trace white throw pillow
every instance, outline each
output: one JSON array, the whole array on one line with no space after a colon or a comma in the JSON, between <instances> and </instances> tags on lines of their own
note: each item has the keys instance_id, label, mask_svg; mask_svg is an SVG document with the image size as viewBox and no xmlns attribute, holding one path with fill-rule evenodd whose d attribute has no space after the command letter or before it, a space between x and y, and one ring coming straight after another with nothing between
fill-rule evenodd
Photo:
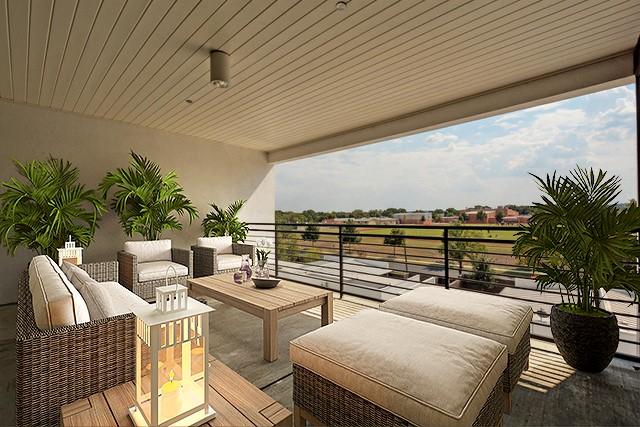
<instances>
[{"instance_id":1,"label":"white throw pillow","mask_svg":"<svg viewBox=\"0 0 640 427\"><path fill-rule=\"evenodd\" d=\"M94 281L94 282L86 284L80 291L86 302L91 320L103 319L111 316L116 311L111 297L108 291L99 283Z\"/></svg>"},{"instance_id":2,"label":"white throw pillow","mask_svg":"<svg viewBox=\"0 0 640 427\"><path fill-rule=\"evenodd\" d=\"M140 263L152 261L172 261L171 250L171 240L167 239L162 240L146 241L129 241L124 243L124 251L137 256L137 262Z\"/></svg>"},{"instance_id":3,"label":"white throw pillow","mask_svg":"<svg viewBox=\"0 0 640 427\"><path fill-rule=\"evenodd\" d=\"M89 276L87 272L78 266L68 262L63 262L61 268L62 271L76 288L80 291L89 283L96 281Z\"/></svg>"},{"instance_id":4,"label":"white throw pillow","mask_svg":"<svg viewBox=\"0 0 640 427\"><path fill-rule=\"evenodd\" d=\"M197 239L197 246L203 247L212 248L216 249L217 254L233 254L232 243L232 236L219 236L217 237L201 237Z\"/></svg>"}]
</instances>

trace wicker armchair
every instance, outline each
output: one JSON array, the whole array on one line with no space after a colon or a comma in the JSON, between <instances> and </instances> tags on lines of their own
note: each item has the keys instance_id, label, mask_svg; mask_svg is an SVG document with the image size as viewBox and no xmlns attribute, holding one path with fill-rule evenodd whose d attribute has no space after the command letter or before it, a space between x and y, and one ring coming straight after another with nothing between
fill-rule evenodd
<instances>
[{"instance_id":1,"label":"wicker armchair","mask_svg":"<svg viewBox=\"0 0 640 427\"><path fill-rule=\"evenodd\" d=\"M93 321L78 325L60 327L43 331L36 326L28 283L28 273L24 272L19 281L17 308L16 337L16 419L19 426L59 425L60 406L134 379L135 373L135 316L131 313ZM118 281L118 264L114 261L101 263L85 264L81 266L97 281Z\"/></svg>"},{"instance_id":2,"label":"wicker armchair","mask_svg":"<svg viewBox=\"0 0 640 427\"><path fill-rule=\"evenodd\" d=\"M191 247L194 257L194 264L193 277L201 277L224 273L238 270L241 265L234 265L229 268L229 264L221 265L217 248L194 245ZM251 244L232 243L232 255L239 256L245 255L249 257L253 266L255 263L255 246Z\"/></svg>"},{"instance_id":3,"label":"wicker armchair","mask_svg":"<svg viewBox=\"0 0 640 427\"><path fill-rule=\"evenodd\" d=\"M165 285L165 277L159 279L144 281L139 280L138 268L139 264L137 255L124 251L119 251L117 257L119 265L120 283L140 297L146 300L151 300L155 299L155 289L156 287ZM173 263L180 264L188 268L188 275L178 275L177 282L182 285L187 286L187 280L193 277L193 252L189 250L176 248L171 248L171 259ZM176 282L171 277L172 284Z\"/></svg>"}]
</instances>

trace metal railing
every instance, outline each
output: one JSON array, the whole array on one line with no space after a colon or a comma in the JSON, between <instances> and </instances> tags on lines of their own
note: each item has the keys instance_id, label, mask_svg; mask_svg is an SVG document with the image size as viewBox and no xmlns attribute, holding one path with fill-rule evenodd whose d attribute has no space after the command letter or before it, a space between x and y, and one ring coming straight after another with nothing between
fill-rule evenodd
<instances>
[{"instance_id":1,"label":"metal railing","mask_svg":"<svg viewBox=\"0 0 640 427\"><path fill-rule=\"evenodd\" d=\"M384 301L420 286L441 286L488 294L529 303L534 310L531 335L545 339L551 339L549 320L551 306L562 301L559 289L538 290L533 271L512 255L512 248L519 226L465 225L449 225L445 226L425 225L323 224L297 224L251 223L247 241L254 242L259 248L271 250L270 266L278 277L332 290L342 295L351 295L378 301ZM623 291L613 290L599 296L599 305L617 316L620 329L619 356L640 360L640 311L637 303ZM393 229L400 230L400 234L392 234Z\"/></svg>"}]
</instances>

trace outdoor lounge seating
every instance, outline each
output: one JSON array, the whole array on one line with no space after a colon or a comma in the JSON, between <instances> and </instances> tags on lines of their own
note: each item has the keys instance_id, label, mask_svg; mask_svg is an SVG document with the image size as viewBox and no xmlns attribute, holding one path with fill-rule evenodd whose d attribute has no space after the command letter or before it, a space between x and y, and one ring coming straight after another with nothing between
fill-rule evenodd
<instances>
[{"instance_id":1,"label":"outdoor lounge seating","mask_svg":"<svg viewBox=\"0 0 640 427\"><path fill-rule=\"evenodd\" d=\"M508 351L508 367L504 385L504 392L511 393L515 387L522 372L528 368L530 348L530 327L533 311L530 305L507 299L478 293L432 286L424 286L393 298L380 305L380 309L387 312L459 330L490 339L505 345Z\"/></svg>"},{"instance_id":2,"label":"outdoor lounge seating","mask_svg":"<svg viewBox=\"0 0 640 427\"><path fill-rule=\"evenodd\" d=\"M497 342L456 330L376 310L365 310L354 316L299 337L291 342L291 358L294 365L294 416L299 426L306 420L325 425L387 426L396 425L468 426L473 425L500 425L505 401L502 386L502 378L507 365L507 352L505 346Z\"/></svg>"},{"instance_id":3,"label":"outdoor lounge seating","mask_svg":"<svg viewBox=\"0 0 640 427\"><path fill-rule=\"evenodd\" d=\"M78 295L78 291L85 296L96 295L85 289L78 289L76 273L70 277L62 272L68 267L61 269L48 256L38 256L30 263L30 273L25 272L20 279L18 286L16 333L16 419L19 426L58 425L61 406L133 379L135 359L135 317L128 308L133 304L144 302L117 283L118 277L118 264L114 261L81 265L91 282L85 286L100 288L104 297L91 299ZM84 305L91 318L79 317L79 307ZM100 299L103 303L95 304Z\"/></svg>"},{"instance_id":4,"label":"outdoor lounge seating","mask_svg":"<svg viewBox=\"0 0 640 427\"><path fill-rule=\"evenodd\" d=\"M118 252L119 271L121 284L145 300L155 299L155 288L165 285L167 278L173 283L177 282L182 285L186 286L188 278L192 278L193 268L193 252L189 250L173 248L170 239L150 241L129 241L124 243L124 250Z\"/></svg>"},{"instance_id":5,"label":"outdoor lounge seating","mask_svg":"<svg viewBox=\"0 0 640 427\"><path fill-rule=\"evenodd\" d=\"M253 266L255 259L255 246L250 244L238 243L232 243L232 236L221 236L219 237L201 237L197 239L197 245L191 246L194 256L194 277L202 277L234 271L239 269L241 265L243 255L248 256Z\"/></svg>"}]
</instances>

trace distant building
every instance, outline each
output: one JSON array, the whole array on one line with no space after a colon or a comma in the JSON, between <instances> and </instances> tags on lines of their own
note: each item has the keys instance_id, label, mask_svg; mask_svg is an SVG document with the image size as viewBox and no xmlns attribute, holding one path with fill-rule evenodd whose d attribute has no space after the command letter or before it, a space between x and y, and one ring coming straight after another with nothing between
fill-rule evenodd
<instances>
[{"instance_id":1,"label":"distant building","mask_svg":"<svg viewBox=\"0 0 640 427\"><path fill-rule=\"evenodd\" d=\"M496 210L484 210L478 209L480 210L474 210L464 211L468 219L464 222L470 224L497 224L496 215ZM478 217L479 212L483 212L484 214L482 218Z\"/></svg>"},{"instance_id":2,"label":"distant building","mask_svg":"<svg viewBox=\"0 0 640 427\"><path fill-rule=\"evenodd\" d=\"M453 215L455 216L442 216L440 221L438 222L442 223L446 223L449 224L453 223L460 222L460 217L457 215Z\"/></svg>"},{"instance_id":3,"label":"distant building","mask_svg":"<svg viewBox=\"0 0 640 427\"><path fill-rule=\"evenodd\" d=\"M512 216L507 216L503 217L503 223L506 224L526 224L528 223L531 216L529 215L510 215Z\"/></svg>"},{"instance_id":4,"label":"distant building","mask_svg":"<svg viewBox=\"0 0 640 427\"><path fill-rule=\"evenodd\" d=\"M393 215L393 218L397 220L399 224L432 224L432 212L420 212L398 213Z\"/></svg>"},{"instance_id":5,"label":"distant building","mask_svg":"<svg viewBox=\"0 0 640 427\"><path fill-rule=\"evenodd\" d=\"M502 211L504 217L511 216L517 216L521 214L517 211L513 209L502 206L498 206L496 209L496 211Z\"/></svg>"}]
</instances>

